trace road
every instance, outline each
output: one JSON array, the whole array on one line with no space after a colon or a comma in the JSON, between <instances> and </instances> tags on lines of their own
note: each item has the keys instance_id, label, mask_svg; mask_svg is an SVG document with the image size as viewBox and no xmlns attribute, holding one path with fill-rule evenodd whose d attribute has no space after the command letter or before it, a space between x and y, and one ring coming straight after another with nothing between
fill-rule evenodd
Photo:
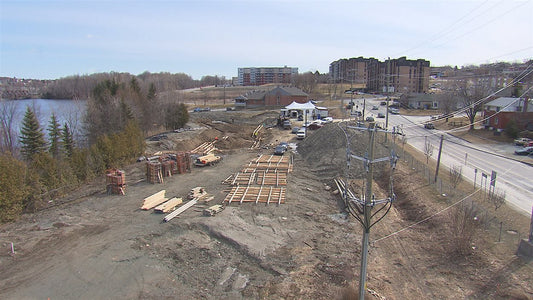
<instances>
[{"instance_id":1,"label":"road","mask_svg":"<svg viewBox=\"0 0 533 300\"><path fill-rule=\"evenodd\" d=\"M435 148L431 157L436 160L441 136L444 136L441 160L441 164L449 168L456 167L461 167L464 178L476 183L477 187L483 186L483 190L489 185L492 172L496 172L496 179L495 184L496 192L505 192L506 202L522 213L531 215L533 203L533 167L527 164L513 159L512 155L503 155L484 145L474 144L458 138L444 131L424 129L422 123L429 120L429 116L406 116L389 114L389 128L396 126L402 127L407 139L407 143L424 153L426 139ZM365 117L370 116L376 117L378 112L386 112L385 106L379 105L380 98L366 99ZM378 105L378 110L371 110L373 105ZM376 119L376 121L385 123L385 119ZM359 108L364 102L360 101Z\"/></svg>"}]
</instances>

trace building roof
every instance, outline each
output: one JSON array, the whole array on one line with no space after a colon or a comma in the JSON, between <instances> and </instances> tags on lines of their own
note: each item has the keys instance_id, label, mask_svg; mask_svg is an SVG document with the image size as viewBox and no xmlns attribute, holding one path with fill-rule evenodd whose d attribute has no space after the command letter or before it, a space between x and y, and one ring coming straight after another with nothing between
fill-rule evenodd
<instances>
[{"instance_id":1,"label":"building roof","mask_svg":"<svg viewBox=\"0 0 533 300\"><path fill-rule=\"evenodd\" d=\"M509 97L500 97L485 104L484 107L487 110L493 110L489 108L492 107L499 108L499 111L515 112L517 111L517 107L523 106L524 104L524 98ZM531 100L528 100L528 106L527 111L529 112L533 112L533 104Z\"/></svg>"},{"instance_id":2,"label":"building roof","mask_svg":"<svg viewBox=\"0 0 533 300\"><path fill-rule=\"evenodd\" d=\"M279 86L269 91L268 94L275 94L278 92L279 92L286 95L297 96L307 96L309 95L298 88L294 87L283 86Z\"/></svg>"}]
</instances>

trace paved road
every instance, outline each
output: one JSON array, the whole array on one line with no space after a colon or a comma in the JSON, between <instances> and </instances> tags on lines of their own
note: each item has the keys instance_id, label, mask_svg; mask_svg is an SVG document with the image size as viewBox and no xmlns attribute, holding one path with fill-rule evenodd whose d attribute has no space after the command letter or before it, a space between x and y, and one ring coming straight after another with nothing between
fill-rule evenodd
<instances>
[{"instance_id":1,"label":"paved road","mask_svg":"<svg viewBox=\"0 0 533 300\"><path fill-rule=\"evenodd\" d=\"M444 139L441 160L441 164L447 167L460 166L464 177L472 182L476 181L476 186L480 186L484 173L489 179L483 179L483 188L490 180L492 171L497 172L496 185L496 191L505 192L507 203L515 207L519 212L530 215L532 210L533 202L533 166L512 159L512 154L507 156L499 153L508 153L512 150L502 148L492 149L486 146L469 143L443 131L425 129L421 123L429 120L429 117L394 115L389 114L389 129L393 126L401 126L407 137L407 143L418 149L423 153L426 139L434 146L432 158L437 159L440 137L444 134ZM379 99L366 99L366 105L365 116L376 116L379 111L385 113L385 107L379 105ZM378 105L379 110L371 110L373 105ZM384 119L375 119L384 123Z\"/></svg>"}]
</instances>

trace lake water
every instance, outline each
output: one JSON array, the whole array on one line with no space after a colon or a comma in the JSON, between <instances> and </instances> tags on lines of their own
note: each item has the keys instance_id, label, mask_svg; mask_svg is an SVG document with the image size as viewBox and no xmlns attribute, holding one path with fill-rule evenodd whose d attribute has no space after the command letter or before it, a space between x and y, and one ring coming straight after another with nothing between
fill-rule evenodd
<instances>
[{"instance_id":1,"label":"lake water","mask_svg":"<svg viewBox=\"0 0 533 300\"><path fill-rule=\"evenodd\" d=\"M45 134L48 134L46 130L49 124L51 115L54 114L62 128L66 122L78 141L81 136L83 127L82 123L86 110L86 100L60 100L38 99L28 99L26 100L5 100L0 103L0 105L11 106L15 106L15 114L13 120L13 125L15 130L19 135L21 125L27 106L30 106L34 111Z\"/></svg>"}]
</instances>

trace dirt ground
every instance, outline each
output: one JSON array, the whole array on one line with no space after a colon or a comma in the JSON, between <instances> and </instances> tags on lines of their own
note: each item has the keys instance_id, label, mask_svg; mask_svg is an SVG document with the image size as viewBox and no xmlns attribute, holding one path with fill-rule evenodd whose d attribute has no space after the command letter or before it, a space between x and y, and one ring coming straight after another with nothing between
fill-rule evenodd
<instances>
[{"instance_id":1,"label":"dirt ground","mask_svg":"<svg viewBox=\"0 0 533 300\"><path fill-rule=\"evenodd\" d=\"M214 217L202 217L202 208L222 201L230 188L221 182L259 154L271 154L273 146L281 141L297 142L289 131L268 126L275 122L276 112L212 112L193 115L188 132L167 133L169 139L148 143L148 155L163 150L186 151L217 137L223 160L216 166L192 169L192 173L166 177L163 184L146 183L144 164L138 163L124 168L128 184L125 196L107 195L103 178L94 182L53 203L50 208L23 216L18 222L0 226L0 299L330 299L353 299L359 278L360 253L362 233L361 227L354 218L343 214L338 195L334 193L333 178L343 174L346 153L343 133L335 123L310 133L293 154L294 168L288 177L286 204L231 204ZM367 278L368 299L533 299L533 264L514 255L517 244L495 243L493 233L480 229L469 255L457 256L450 251L453 238L448 216L441 214L407 230L398 231L426 218L450 204L401 160L394 175L398 199L387 216L372 229ZM168 223L162 222L163 215L140 210L142 199L165 188L167 196L186 196L189 189L201 185L215 198L208 204L196 205ZM386 172L377 172L375 195L387 194ZM266 125L261 132L262 148L250 149L253 140L251 134L258 124ZM367 139L354 137L354 147L364 149ZM529 224L522 217L519 225Z\"/></svg>"}]
</instances>

